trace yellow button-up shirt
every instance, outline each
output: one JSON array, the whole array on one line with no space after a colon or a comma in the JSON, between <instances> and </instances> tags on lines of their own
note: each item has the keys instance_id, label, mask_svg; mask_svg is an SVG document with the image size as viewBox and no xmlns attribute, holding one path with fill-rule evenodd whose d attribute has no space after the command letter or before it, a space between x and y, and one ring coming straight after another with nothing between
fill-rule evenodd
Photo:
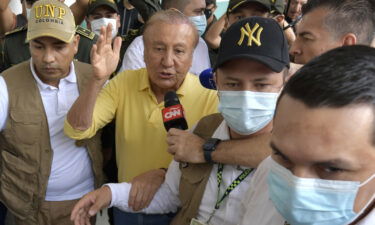
<instances>
[{"instance_id":1,"label":"yellow button-up shirt","mask_svg":"<svg viewBox=\"0 0 375 225\"><path fill-rule=\"evenodd\" d=\"M108 83L99 94L94 110L92 123L91 127L84 131L74 130L66 120L64 129L66 134L73 139L84 139L93 136L97 131L115 118L116 118L116 153L118 169L119 182L128 182L134 177L149 170L168 166L173 157L167 152L166 133L163 123L161 110L164 108L164 102L158 103L154 94L151 89L148 76L146 69L124 71L119 74ZM216 91L209 90L202 87L197 76L191 74L187 74L185 80L176 92L185 111L185 117L190 128L204 116L217 112L217 108L218 100Z\"/></svg>"}]
</instances>

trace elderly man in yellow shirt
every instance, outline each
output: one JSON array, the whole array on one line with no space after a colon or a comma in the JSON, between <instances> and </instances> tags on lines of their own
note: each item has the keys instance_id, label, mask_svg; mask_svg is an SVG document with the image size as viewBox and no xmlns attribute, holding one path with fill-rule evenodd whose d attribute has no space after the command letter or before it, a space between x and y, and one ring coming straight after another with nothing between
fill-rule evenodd
<instances>
[{"instance_id":1,"label":"elderly man in yellow shirt","mask_svg":"<svg viewBox=\"0 0 375 225\"><path fill-rule=\"evenodd\" d=\"M110 26L106 30L102 27L100 40L93 48L92 54L93 76L90 82L69 111L64 129L68 136L75 139L83 139L91 137L101 128L111 121L116 117L116 148L119 182L131 182L136 185L137 176L149 181L135 186L132 191L134 198L128 203L142 202L142 207L152 199L148 196L153 195L164 179L165 171L157 168L167 168L173 156L167 152L166 133L163 123L161 111L164 107L164 96L167 92L172 90L176 92L185 110L185 117L190 128L202 117L216 112L218 101L216 91L205 89L200 85L198 77L188 73L192 63L193 51L198 42L198 32L188 18L176 10L167 10L155 14L146 24L144 32L144 40L145 48L144 57L146 68L138 70L124 71L111 80L102 90L102 88L117 65L120 41L116 38L112 50Z\"/></svg>"}]
</instances>

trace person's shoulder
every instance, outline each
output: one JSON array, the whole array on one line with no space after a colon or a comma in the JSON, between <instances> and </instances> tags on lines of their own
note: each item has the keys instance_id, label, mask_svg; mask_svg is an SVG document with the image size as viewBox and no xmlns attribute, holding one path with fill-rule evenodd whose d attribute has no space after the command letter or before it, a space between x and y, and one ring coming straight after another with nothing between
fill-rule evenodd
<instances>
[{"instance_id":1,"label":"person's shoulder","mask_svg":"<svg viewBox=\"0 0 375 225\"><path fill-rule=\"evenodd\" d=\"M375 220L375 209L372 209L368 215L360 221L359 221L357 225L373 225Z\"/></svg>"},{"instance_id":2,"label":"person's shoulder","mask_svg":"<svg viewBox=\"0 0 375 225\"><path fill-rule=\"evenodd\" d=\"M131 31L130 29L126 35L122 35L122 40L127 42L131 42L136 39L139 39L142 35L141 31L138 29L131 29Z\"/></svg>"},{"instance_id":3,"label":"person's shoulder","mask_svg":"<svg viewBox=\"0 0 375 225\"><path fill-rule=\"evenodd\" d=\"M133 87L140 83L143 80L147 79L148 76L147 71L145 68L140 68L142 69L132 70L125 70L118 73L112 80L119 83L123 86L129 86Z\"/></svg>"},{"instance_id":4,"label":"person's shoulder","mask_svg":"<svg viewBox=\"0 0 375 225\"><path fill-rule=\"evenodd\" d=\"M129 46L129 48L142 50L143 51L144 46L143 39L143 35L141 35L136 37L135 37L129 41L128 40Z\"/></svg>"},{"instance_id":5,"label":"person's shoulder","mask_svg":"<svg viewBox=\"0 0 375 225\"><path fill-rule=\"evenodd\" d=\"M7 40L17 38L23 36L27 37L26 36L27 30L27 26L25 25L26 26L19 27L11 31L5 33L5 38L4 36L5 40Z\"/></svg>"},{"instance_id":6,"label":"person's shoulder","mask_svg":"<svg viewBox=\"0 0 375 225\"><path fill-rule=\"evenodd\" d=\"M256 170L256 172L254 176L267 177L267 175L270 170L272 161L271 156L268 156L267 158L262 161L259 165Z\"/></svg>"},{"instance_id":7,"label":"person's shoulder","mask_svg":"<svg viewBox=\"0 0 375 225\"><path fill-rule=\"evenodd\" d=\"M208 49L208 47L205 41L202 37L199 37L199 39L198 43L197 48L203 48Z\"/></svg>"},{"instance_id":8,"label":"person's shoulder","mask_svg":"<svg viewBox=\"0 0 375 225\"><path fill-rule=\"evenodd\" d=\"M83 40L96 41L98 37L95 33L90 30L80 26L77 26L76 29L76 33L82 37L84 38L82 39L80 40Z\"/></svg>"},{"instance_id":9,"label":"person's shoulder","mask_svg":"<svg viewBox=\"0 0 375 225\"><path fill-rule=\"evenodd\" d=\"M1 72L1 76L3 76L7 81L9 78L13 80L17 80L19 76L20 77L24 77L25 74L24 73L25 70L29 70L30 66L30 62L31 61L27 60L23 62L22 62L7 69Z\"/></svg>"},{"instance_id":10,"label":"person's shoulder","mask_svg":"<svg viewBox=\"0 0 375 225\"><path fill-rule=\"evenodd\" d=\"M208 89L202 86L199 79L199 76L189 72L189 74L188 72L185 78L186 83L187 82L189 87L193 87L190 89L195 92L199 91L202 92L215 93L216 96L216 91L214 90Z\"/></svg>"}]
</instances>

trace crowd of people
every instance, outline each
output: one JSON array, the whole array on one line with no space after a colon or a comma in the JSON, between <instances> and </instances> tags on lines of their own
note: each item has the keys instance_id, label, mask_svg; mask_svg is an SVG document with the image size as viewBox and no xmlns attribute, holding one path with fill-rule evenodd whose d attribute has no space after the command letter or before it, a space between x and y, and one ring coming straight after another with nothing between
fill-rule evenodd
<instances>
[{"instance_id":1,"label":"crowd of people","mask_svg":"<svg viewBox=\"0 0 375 225\"><path fill-rule=\"evenodd\" d=\"M375 146L374 142L375 66L375 4L372 0L229 0L227 11L220 17L215 17L216 0L77 0L69 7L61 0L21 0L22 14L16 15L9 7L9 0L1 0L0 5L0 225L5 224L5 216L13 218L12 225L100 225L95 216L107 207L110 225L375 225ZM175 123L183 121L186 126L166 126L173 113L179 116ZM171 91L176 105L169 105ZM208 79L211 85L206 86L204 79ZM210 68L209 75L201 73ZM164 110L171 110L167 117Z\"/></svg>"}]
</instances>

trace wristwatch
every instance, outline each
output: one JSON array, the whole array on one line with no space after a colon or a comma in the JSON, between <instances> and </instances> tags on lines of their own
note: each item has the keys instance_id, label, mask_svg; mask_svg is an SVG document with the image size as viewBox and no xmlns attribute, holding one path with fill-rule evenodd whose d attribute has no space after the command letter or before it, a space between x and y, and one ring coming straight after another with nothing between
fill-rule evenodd
<instances>
[{"instance_id":1,"label":"wristwatch","mask_svg":"<svg viewBox=\"0 0 375 225\"><path fill-rule=\"evenodd\" d=\"M203 145L203 149L205 161L210 163L213 162L211 157L212 153L216 148L217 146L221 141L220 139L214 138L209 138Z\"/></svg>"}]
</instances>

